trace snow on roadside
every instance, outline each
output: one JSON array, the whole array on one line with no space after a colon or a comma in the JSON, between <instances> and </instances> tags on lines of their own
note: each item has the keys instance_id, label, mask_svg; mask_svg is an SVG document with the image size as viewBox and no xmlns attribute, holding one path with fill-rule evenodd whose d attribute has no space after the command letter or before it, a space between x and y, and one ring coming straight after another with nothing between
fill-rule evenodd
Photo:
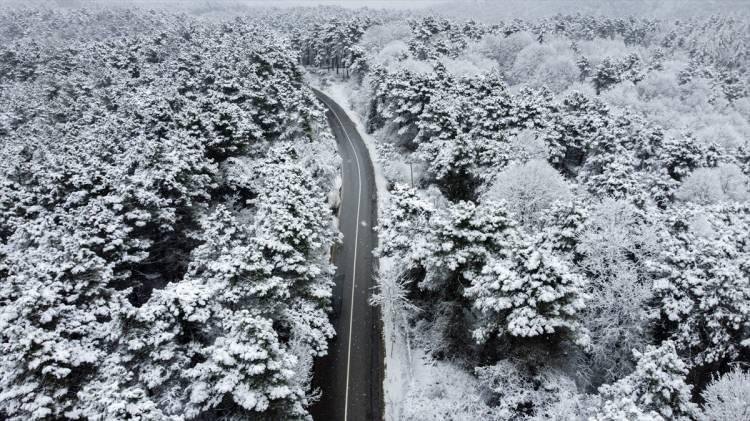
<instances>
[{"instance_id":1,"label":"snow on roadside","mask_svg":"<svg viewBox=\"0 0 750 421\"><path fill-rule=\"evenodd\" d=\"M385 369L383 386L385 406L384 417L386 421L393 421L402 419L403 409L403 404L413 377L413 358L408 340L403 329L398 328L396 317L389 317L385 316L396 312L391 308L391 303L386 300L382 304L381 312L383 323L383 330L385 354ZM392 258L381 258L379 262L378 279L387 279L396 272Z\"/></svg>"},{"instance_id":2,"label":"snow on roadside","mask_svg":"<svg viewBox=\"0 0 750 421\"><path fill-rule=\"evenodd\" d=\"M341 196L341 189L343 181L340 174L335 177L332 190L327 194L327 200L329 208L336 211L335 212L332 217L334 226L338 229L340 226Z\"/></svg>"}]
</instances>

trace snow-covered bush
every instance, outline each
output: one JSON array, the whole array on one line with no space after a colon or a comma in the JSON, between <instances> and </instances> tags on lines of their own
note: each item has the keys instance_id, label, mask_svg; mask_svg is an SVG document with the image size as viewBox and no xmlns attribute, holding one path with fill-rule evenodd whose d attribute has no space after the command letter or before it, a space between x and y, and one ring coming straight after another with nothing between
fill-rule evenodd
<instances>
[{"instance_id":1,"label":"snow-covered bush","mask_svg":"<svg viewBox=\"0 0 750 421\"><path fill-rule=\"evenodd\" d=\"M626 45L622 39L612 38L614 39L600 38L594 39L584 40L577 42L577 47L581 55L587 58L591 65L592 69L599 65L606 56L619 58L633 52L633 48Z\"/></svg>"},{"instance_id":2,"label":"snow-covered bush","mask_svg":"<svg viewBox=\"0 0 750 421\"><path fill-rule=\"evenodd\" d=\"M500 69L506 71L510 69L513 65L519 52L529 45L535 42L533 35L524 31L522 32L517 32L506 37L493 34L486 35L476 47L476 49L486 56L495 60L498 64Z\"/></svg>"},{"instance_id":3,"label":"snow-covered bush","mask_svg":"<svg viewBox=\"0 0 750 421\"><path fill-rule=\"evenodd\" d=\"M512 211L515 217L524 224L537 224L542 213L556 201L567 201L571 199L571 192L567 181L553 168L545 160L535 159L523 164L510 166L497 175L483 200L504 200L507 208Z\"/></svg>"},{"instance_id":4,"label":"snow-covered bush","mask_svg":"<svg viewBox=\"0 0 750 421\"><path fill-rule=\"evenodd\" d=\"M397 419L413 421L440 421L448 419L459 421L466 421L478 419L497 419L492 417L493 411L483 400L480 392L481 388L479 382L469 373L451 364L439 361L426 364L419 368L425 372L418 373L417 380L411 383L408 391L402 402L403 412L397 415Z\"/></svg>"},{"instance_id":5,"label":"snow-covered bush","mask_svg":"<svg viewBox=\"0 0 750 421\"><path fill-rule=\"evenodd\" d=\"M604 385L599 389L603 402L592 420L601 421L630 421L653 420L686 421L695 420L699 413L698 407L690 401L691 387L684 382L688 367L677 355L673 344L668 341L658 347L649 347L642 353L634 352L637 364L634 372L611 385Z\"/></svg>"},{"instance_id":6,"label":"snow-covered bush","mask_svg":"<svg viewBox=\"0 0 750 421\"><path fill-rule=\"evenodd\" d=\"M678 199L691 202L707 205L729 201L742 202L750 200L750 179L734 164L723 164L715 168L699 168L692 172L683 182L675 194Z\"/></svg>"},{"instance_id":7,"label":"snow-covered bush","mask_svg":"<svg viewBox=\"0 0 750 421\"><path fill-rule=\"evenodd\" d=\"M547 146L539 133L532 130L524 130L511 138L507 147L508 151L508 155L512 162L523 163L536 159L541 160L548 160L549 156Z\"/></svg>"},{"instance_id":8,"label":"snow-covered bush","mask_svg":"<svg viewBox=\"0 0 750 421\"><path fill-rule=\"evenodd\" d=\"M583 326L587 329L591 342L581 363L587 373L586 378L594 384L616 380L631 370L633 363L631 356L633 349L641 349L649 343L648 326L650 321L648 305L651 299L651 279L645 264L658 253L659 238L646 214L630 203L608 199L589 211L584 227L576 238L575 253L580 257L579 265L588 274L590 299L581 319Z\"/></svg>"},{"instance_id":9,"label":"snow-covered bush","mask_svg":"<svg viewBox=\"0 0 750 421\"><path fill-rule=\"evenodd\" d=\"M497 66L494 62L479 54L464 54L454 59L452 58L443 58L439 61L445 66L447 71L458 76L475 76L487 73L494 70Z\"/></svg>"},{"instance_id":10,"label":"snow-covered bush","mask_svg":"<svg viewBox=\"0 0 750 421\"><path fill-rule=\"evenodd\" d=\"M589 342L579 363L579 372L582 381L594 386L603 383L615 381L631 371L633 367L632 350L643 350L650 342L650 310L648 305L653 296L650 283L638 279L637 275L631 271L625 271L603 281L598 279L586 292L588 296L587 305L581 316L581 324L588 336Z\"/></svg>"},{"instance_id":11,"label":"snow-covered bush","mask_svg":"<svg viewBox=\"0 0 750 421\"><path fill-rule=\"evenodd\" d=\"M739 116L730 110L725 110L721 116L717 116L714 121L709 121L706 117L706 123L703 127L696 130L694 134L697 140L706 145L715 144L727 151L735 151L745 145L750 123L750 120L742 121L743 117Z\"/></svg>"},{"instance_id":12,"label":"snow-covered bush","mask_svg":"<svg viewBox=\"0 0 750 421\"><path fill-rule=\"evenodd\" d=\"M649 219L649 214L630 203L620 200L606 199L590 210L585 231L580 235L577 250L583 257L581 265L591 274L605 284L607 279L629 271L637 274L639 282L647 279L647 269L643 267L644 263L659 251L657 232L650 225L655 223Z\"/></svg>"},{"instance_id":13,"label":"snow-covered bush","mask_svg":"<svg viewBox=\"0 0 750 421\"><path fill-rule=\"evenodd\" d=\"M545 86L555 93L559 93L564 91L580 79L580 71L572 57L562 56L555 56L544 61L535 71L532 85L540 87Z\"/></svg>"},{"instance_id":14,"label":"snow-covered bush","mask_svg":"<svg viewBox=\"0 0 750 421\"><path fill-rule=\"evenodd\" d=\"M534 42L525 47L519 51L511 68L507 73L509 80L514 84L518 84L528 82L536 75L539 68L544 63L551 57L555 57L555 49L548 44L542 44Z\"/></svg>"},{"instance_id":15,"label":"snow-covered bush","mask_svg":"<svg viewBox=\"0 0 750 421\"><path fill-rule=\"evenodd\" d=\"M736 367L730 371L714 379L706 388L701 395L704 401L702 415L701 419L707 421L725 421L750 419L750 374Z\"/></svg>"},{"instance_id":16,"label":"snow-covered bush","mask_svg":"<svg viewBox=\"0 0 750 421\"><path fill-rule=\"evenodd\" d=\"M405 43L411 33L409 26L404 21L393 21L378 25L374 25L366 29L359 43L365 50L371 54L380 54L387 49L393 49L393 45L402 45L408 49Z\"/></svg>"},{"instance_id":17,"label":"snow-covered bush","mask_svg":"<svg viewBox=\"0 0 750 421\"><path fill-rule=\"evenodd\" d=\"M374 57L374 62L389 68L394 68L400 62L408 58L408 47L406 43L400 40L395 40L385 45Z\"/></svg>"},{"instance_id":18,"label":"snow-covered bush","mask_svg":"<svg viewBox=\"0 0 750 421\"><path fill-rule=\"evenodd\" d=\"M487 400L492 404L492 419L501 420L527 419L534 420L553 419L561 421L573 421L581 418L585 410L582 406L573 381L561 374L550 370L537 373L531 370L524 368L509 360L500 360L493 365L476 367L475 370L482 392L488 396Z\"/></svg>"},{"instance_id":19,"label":"snow-covered bush","mask_svg":"<svg viewBox=\"0 0 750 421\"><path fill-rule=\"evenodd\" d=\"M653 100L659 98L674 99L679 97L680 93L678 78L673 68L668 71L656 71L648 73L641 82L636 86L640 97L646 100Z\"/></svg>"}]
</instances>

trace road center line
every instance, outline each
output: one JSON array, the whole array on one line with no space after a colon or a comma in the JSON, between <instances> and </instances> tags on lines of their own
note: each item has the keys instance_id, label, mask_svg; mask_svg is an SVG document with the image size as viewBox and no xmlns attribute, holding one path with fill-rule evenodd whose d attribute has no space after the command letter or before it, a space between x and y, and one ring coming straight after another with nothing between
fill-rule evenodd
<instances>
[{"instance_id":1,"label":"road center line","mask_svg":"<svg viewBox=\"0 0 750 421\"><path fill-rule=\"evenodd\" d=\"M355 234L353 263L352 276L352 288L350 309L349 332L348 340L347 361L346 380L344 421L347 421L348 413L348 402L349 388L350 370L351 352L352 338L353 320L354 302L356 279L356 270L357 260L359 224L362 188L362 181L359 157L353 143L350 138L344 125L339 117L333 107L329 105L329 108L339 124L344 134L347 139L354 154L356 162L358 175L358 198L357 211L355 225Z\"/></svg>"}]
</instances>

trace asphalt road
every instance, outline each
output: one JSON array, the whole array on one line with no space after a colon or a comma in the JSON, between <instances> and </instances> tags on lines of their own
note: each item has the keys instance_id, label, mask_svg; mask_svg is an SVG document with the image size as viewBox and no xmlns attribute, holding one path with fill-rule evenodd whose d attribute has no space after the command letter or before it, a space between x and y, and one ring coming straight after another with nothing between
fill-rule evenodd
<instances>
[{"instance_id":1,"label":"asphalt road","mask_svg":"<svg viewBox=\"0 0 750 421\"><path fill-rule=\"evenodd\" d=\"M337 267L333 322L337 335L329 344L329 356L318 359L315 364L313 386L322 390L322 397L310 410L316 421L357 421L382 419L382 385L383 359L379 317L376 311L368 302L373 286L373 258L372 251L376 244L376 234L373 230L376 219L376 189L373 169L368 151L355 126L340 106L327 96L316 90L316 95L328 107L327 115L330 126L337 141L342 160L342 204L339 212L340 229L343 234L343 244L334 251L334 262Z\"/></svg>"}]
</instances>

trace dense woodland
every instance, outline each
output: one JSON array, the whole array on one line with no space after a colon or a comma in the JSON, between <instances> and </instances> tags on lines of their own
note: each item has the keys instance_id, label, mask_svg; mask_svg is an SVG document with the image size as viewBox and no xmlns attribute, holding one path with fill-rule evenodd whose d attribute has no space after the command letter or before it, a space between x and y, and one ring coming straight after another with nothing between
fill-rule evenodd
<instances>
[{"instance_id":1,"label":"dense woodland","mask_svg":"<svg viewBox=\"0 0 750 421\"><path fill-rule=\"evenodd\" d=\"M392 189L380 223L380 256L395 265L381 274L381 285L396 312L407 313L400 327L429 362L458 372L425 386L414 380L399 414L402 419L592 420L750 420L750 377L745 370L750 362L750 177L749 20L719 16L672 21L561 15L537 20L484 23L433 16L390 17L362 31L350 31L345 24L311 31L306 47L329 74L326 53L349 64L352 75L346 82L352 103L378 141L381 164ZM362 20L353 17L348 24L360 28ZM348 40L320 43L352 34Z\"/></svg>"},{"instance_id":2,"label":"dense woodland","mask_svg":"<svg viewBox=\"0 0 750 421\"><path fill-rule=\"evenodd\" d=\"M295 50L257 21L203 22L190 17L157 12L123 11L25 11L6 11L0 19L0 348L0 418L12 420L306 419L311 396L309 388L312 357L324 354L334 332L328 320L333 268L328 258L330 246L338 240L327 198L339 166L334 143L323 118L322 108L303 81Z\"/></svg>"},{"instance_id":3,"label":"dense woodland","mask_svg":"<svg viewBox=\"0 0 750 421\"><path fill-rule=\"evenodd\" d=\"M352 104L378 143L379 163L390 185L380 224L381 285L408 344L448 374L428 386L414 381L398 414L403 420L738 420L750 418L750 131L750 19L724 16L671 20L574 15L490 23L414 13L319 8L266 11L226 19L127 10L65 11L2 10L0 20L0 420L103 419L305 419L316 392L309 389L312 358L324 354L334 330L328 320L333 272L328 250L339 238L328 199L340 161L321 109L304 78L305 68L349 89Z\"/></svg>"}]
</instances>

